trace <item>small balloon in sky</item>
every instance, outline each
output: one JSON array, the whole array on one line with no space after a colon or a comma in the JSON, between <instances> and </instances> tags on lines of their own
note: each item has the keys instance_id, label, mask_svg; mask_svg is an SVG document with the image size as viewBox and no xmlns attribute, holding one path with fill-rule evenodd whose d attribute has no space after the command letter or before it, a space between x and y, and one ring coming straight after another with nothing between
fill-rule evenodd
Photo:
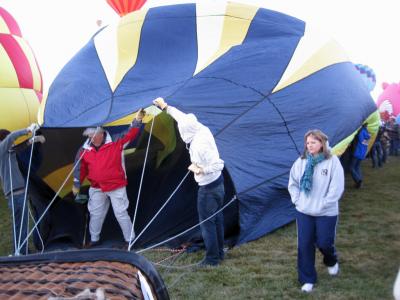
<instances>
[{"instance_id":1,"label":"small balloon in sky","mask_svg":"<svg viewBox=\"0 0 400 300\"><path fill-rule=\"evenodd\" d=\"M120 17L124 16L129 13L138 10L143 6L146 1L147 0L107 0L107 3L118 13Z\"/></svg>"},{"instance_id":2,"label":"small balloon in sky","mask_svg":"<svg viewBox=\"0 0 400 300\"><path fill-rule=\"evenodd\" d=\"M376 82L376 76L374 71L373 70L373 69L366 65L360 64L355 64L355 67L359 72L364 83L365 83L367 87L370 92L375 88Z\"/></svg>"}]
</instances>

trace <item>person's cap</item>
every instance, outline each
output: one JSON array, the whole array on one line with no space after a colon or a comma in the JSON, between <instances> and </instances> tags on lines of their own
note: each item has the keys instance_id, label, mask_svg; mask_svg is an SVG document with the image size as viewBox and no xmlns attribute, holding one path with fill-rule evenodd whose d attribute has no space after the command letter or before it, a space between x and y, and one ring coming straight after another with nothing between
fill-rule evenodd
<instances>
[{"instance_id":1,"label":"person's cap","mask_svg":"<svg viewBox=\"0 0 400 300\"><path fill-rule=\"evenodd\" d=\"M90 128L86 128L83 133L83 136L91 137L97 133L103 133L104 131L105 130L101 127L88 127Z\"/></svg>"}]
</instances>

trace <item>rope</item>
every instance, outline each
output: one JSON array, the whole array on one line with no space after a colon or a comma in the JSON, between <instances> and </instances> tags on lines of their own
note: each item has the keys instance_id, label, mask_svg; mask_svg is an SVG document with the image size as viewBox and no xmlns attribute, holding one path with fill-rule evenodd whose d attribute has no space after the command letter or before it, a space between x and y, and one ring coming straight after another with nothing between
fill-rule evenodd
<instances>
[{"instance_id":1,"label":"rope","mask_svg":"<svg viewBox=\"0 0 400 300\"><path fill-rule=\"evenodd\" d=\"M129 252L131 248L131 247L140 237L147 229L158 215L160 214L163 209L169 202L180 187L189 174L190 172L189 170L185 175L181 181L169 197L159 210L148 223L145 227L129 246L128 249Z\"/></svg>"},{"instance_id":2,"label":"rope","mask_svg":"<svg viewBox=\"0 0 400 300\"><path fill-rule=\"evenodd\" d=\"M17 246L16 235L16 229L15 210L14 205L13 186L12 178L11 161L11 154L9 151L9 168L10 180L11 198L12 213L13 227L13 231L14 247L14 251L15 251L14 255L19 255L19 252L17 252L18 248Z\"/></svg>"},{"instance_id":3,"label":"rope","mask_svg":"<svg viewBox=\"0 0 400 300\"><path fill-rule=\"evenodd\" d=\"M29 219L29 214L27 214L27 228L29 228L29 222L30 224ZM25 247L25 253L23 254L27 255L28 253L28 247L29 246ZM29 208L30 210L29 205L27 210L29 213Z\"/></svg>"},{"instance_id":4,"label":"rope","mask_svg":"<svg viewBox=\"0 0 400 300\"><path fill-rule=\"evenodd\" d=\"M87 231L89 220L89 213L87 209L85 212L85 223L84 234L82 244L82 246L85 246L86 244L87 235ZM90 199L89 197L88 201L88 203Z\"/></svg>"},{"instance_id":5,"label":"rope","mask_svg":"<svg viewBox=\"0 0 400 300\"><path fill-rule=\"evenodd\" d=\"M180 281L183 276L186 276L189 271L184 273L183 273L178 276L169 286L168 284L168 290L170 290Z\"/></svg>"},{"instance_id":6,"label":"rope","mask_svg":"<svg viewBox=\"0 0 400 300\"><path fill-rule=\"evenodd\" d=\"M85 151L84 151L79 159L64 181L57 192L44 211L38 220L34 225L34 226L28 234L27 236L20 246L19 245L18 252L22 247L25 243L26 243L28 239L32 234L32 232L36 229L38 224L40 223L44 216L47 212L59 194L61 190L64 186L71 175L82 158Z\"/></svg>"},{"instance_id":7,"label":"rope","mask_svg":"<svg viewBox=\"0 0 400 300\"><path fill-rule=\"evenodd\" d=\"M176 269L178 270L187 269L199 266L200 264L203 260L200 260L200 261L196 263L183 266L176 266L166 265L154 262L153 263L154 265L165 268L170 269Z\"/></svg>"},{"instance_id":8,"label":"rope","mask_svg":"<svg viewBox=\"0 0 400 300\"><path fill-rule=\"evenodd\" d=\"M169 248L155 248L151 250L153 250L161 252L170 252L175 253L177 252L186 251L186 247L187 249L186 245L185 247L173 249Z\"/></svg>"},{"instance_id":9,"label":"rope","mask_svg":"<svg viewBox=\"0 0 400 300\"><path fill-rule=\"evenodd\" d=\"M80 162L83 156L86 152L87 151L85 148L84 150L79 158L76 162L71 170L63 182L53 198L48 205L38 220L34 225L34 226L28 234L27 236L20 246L19 245L18 252L22 247L26 242L41 221L55 200L58 196L60 192L65 185L71 175L74 171L77 166ZM99 127L97 127L96 130L95 134L93 136L96 134Z\"/></svg>"},{"instance_id":10,"label":"rope","mask_svg":"<svg viewBox=\"0 0 400 300\"><path fill-rule=\"evenodd\" d=\"M138 193L137 197L136 202L135 210L133 220L130 237L129 240L128 251L130 251L131 247L133 244L134 243L131 244L132 237L134 234L134 226L135 224L138 207L140 197L142 186L144 175L146 164L148 156L148 152L150 144L153 128L155 117L156 116L153 116L150 130L149 135L148 143L147 144L145 157L142 171L141 176Z\"/></svg>"},{"instance_id":11,"label":"rope","mask_svg":"<svg viewBox=\"0 0 400 300\"><path fill-rule=\"evenodd\" d=\"M220 212L222 211L228 206L235 200L237 200L237 199L236 195L234 195L231 200L227 203L220 209L213 214L209 216L209 217L197 224L174 236L167 239L163 241L146 248L138 251L135 253L139 254L159 246L168 242L180 236L185 234L200 225L212 218Z\"/></svg>"},{"instance_id":12,"label":"rope","mask_svg":"<svg viewBox=\"0 0 400 300\"><path fill-rule=\"evenodd\" d=\"M29 179L31 167L33 153L35 136L36 134L36 129L34 129L32 133L32 141L30 154L28 168L26 183L25 188L24 199L22 213L20 228L19 236L18 241L18 248L19 250L23 247L20 246L22 233L23 227L25 210L28 191Z\"/></svg>"},{"instance_id":13,"label":"rope","mask_svg":"<svg viewBox=\"0 0 400 300\"><path fill-rule=\"evenodd\" d=\"M55 195L39 218L37 222L35 222L34 226L28 234L24 241L19 246L17 250L19 251L27 241L37 227L57 197L71 175L74 171L77 166L80 162L87 150L85 148L84 150L65 179L58 190ZM100 127L96 127L96 131L95 132L90 140L90 142L92 142L94 137L97 133ZM32 157L32 152L31 155Z\"/></svg>"},{"instance_id":14,"label":"rope","mask_svg":"<svg viewBox=\"0 0 400 300\"><path fill-rule=\"evenodd\" d=\"M157 262L154 262L158 264L159 264L163 262L172 258L178 257L180 255L185 251L183 249L182 251L175 253Z\"/></svg>"},{"instance_id":15,"label":"rope","mask_svg":"<svg viewBox=\"0 0 400 300\"><path fill-rule=\"evenodd\" d=\"M39 230L38 231L38 227L36 230L39 238L41 242L42 247L41 248L41 252L39 253L43 254L44 250L44 243ZM31 209L28 210L30 216L35 224L36 221L37 220L35 220L31 211ZM28 227L29 229L29 226Z\"/></svg>"}]
</instances>

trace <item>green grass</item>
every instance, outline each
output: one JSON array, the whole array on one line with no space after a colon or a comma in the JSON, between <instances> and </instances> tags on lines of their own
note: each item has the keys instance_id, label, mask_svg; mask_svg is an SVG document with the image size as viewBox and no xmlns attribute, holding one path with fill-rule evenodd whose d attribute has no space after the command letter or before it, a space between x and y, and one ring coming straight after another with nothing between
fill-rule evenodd
<instances>
[{"instance_id":1,"label":"green grass","mask_svg":"<svg viewBox=\"0 0 400 300\"><path fill-rule=\"evenodd\" d=\"M200 251L196 253L178 255L172 266L180 266L176 269L156 266L163 278L172 299L344 299L392 299L392 287L400 262L400 158L389 157L389 161L382 169L371 169L370 160L363 162L364 186L359 191L353 188L351 178L346 176L346 191L341 201L339 225L337 235L337 242L341 271L338 277L331 279L321 261L322 257L318 254L316 265L319 278L314 291L309 295L301 294L297 280L296 260L297 250L296 229L293 223L260 239L232 249L227 254L226 259L221 266L214 268L205 268L201 269L185 267L200 261L204 253ZM5 255L10 252L10 226L8 209L5 201L0 201L0 212L2 221L0 227L0 254ZM155 263L167 259L160 264L172 265L171 253L151 250L143 254Z\"/></svg>"},{"instance_id":2,"label":"green grass","mask_svg":"<svg viewBox=\"0 0 400 300\"><path fill-rule=\"evenodd\" d=\"M341 201L339 225L337 235L337 242L341 271L337 278L330 277L322 263L322 256L318 253L316 263L318 275L318 282L312 295L301 294L297 278L296 260L297 252L296 224L291 224L256 241L234 248L228 252L226 259L220 267L205 269L173 269L157 266L167 286L172 299L326 299L392 299L392 286L400 264L400 158L390 157L388 162L382 169L372 169L369 160L363 162L364 186L361 190L354 189L350 175L346 179L346 191ZM203 252L202 253L184 254L173 264L182 266L195 263L202 259ZM154 252L145 255L153 261L158 261L171 255Z\"/></svg>"},{"instance_id":3,"label":"green grass","mask_svg":"<svg viewBox=\"0 0 400 300\"><path fill-rule=\"evenodd\" d=\"M0 220L1 218L0 227L0 255L4 256L12 253L11 247L12 243L12 236L11 227L12 229L11 215L7 204L7 200L4 198L4 194L0 188Z\"/></svg>"}]
</instances>

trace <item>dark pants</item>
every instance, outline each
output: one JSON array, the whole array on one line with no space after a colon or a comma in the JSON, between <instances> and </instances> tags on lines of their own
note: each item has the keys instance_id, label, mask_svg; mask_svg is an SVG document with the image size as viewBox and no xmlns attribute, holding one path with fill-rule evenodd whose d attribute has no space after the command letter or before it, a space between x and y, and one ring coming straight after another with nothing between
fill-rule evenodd
<instances>
[{"instance_id":1,"label":"dark pants","mask_svg":"<svg viewBox=\"0 0 400 300\"><path fill-rule=\"evenodd\" d=\"M361 161L363 160L357 158L353 156L351 162L351 164L350 169L353 180L357 183L361 181L362 181L361 165Z\"/></svg>"},{"instance_id":2,"label":"dark pants","mask_svg":"<svg viewBox=\"0 0 400 300\"><path fill-rule=\"evenodd\" d=\"M223 213L221 212L200 225L201 230L206 249L206 253L205 262L211 264L218 264L224 257L223 244L224 246L224 226ZM199 215L199 220L202 221L206 219L213 214L223 206L224 194L224 185L222 181L221 183L211 188L200 186L198 192L197 206Z\"/></svg>"},{"instance_id":3,"label":"dark pants","mask_svg":"<svg viewBox=\"0 0 400 300\"><path fill-rule=\"evenodd\" d=\"M386 163L387 159L388 151L388 147L385 145L381 143L382 149L382 162L385 163Z\"/></svg>"},{"instance_id":4,"label":"dark pants","mask_svg":"<svg viewBox=\"0 0 400 300\"><path fill-rule=\"evenodd\" d=\"M371 154L372 164L373 168L380 167L382 167L383 161L383 151L381 143L378 141L376 141L373 145L371 149Z\"/></svg>"},{"instance_id":5,"label":"dark pants","mask_svg":"<svg viewBox=\"0 0 400 300\"><path fill-rule=\"evenodd\" d=\"M12 220L15 224L15 236L14 233L14 225L12 228L12 236L14 247L14 252L18 248L18 244L23 242L27 236L28 209L28 200L24 211L24 215L22 227L22 232L21 229L21 222L23 210L24 198L24 193L20 193L22 194L13 195L14 205L14 217ZM27 254L28 244L28 240L20 250L20 254ZM7 196L8 201L8 205L12 216L12 201L11 194Z\"/></svg>"},{"instance_id":6,"label":"dark pants","mask_svg":"<svg viewBox=\"0 0 400 300\"><path fill-rule=\"evenodd\" d=\"M317 280L317 275L315 267L315 252L317 247L323 255L323 263L328 267L333 266L338 262L337 257L335 245L334 246L336 232L336 228L338 217L336 216L321 216L317 217L311 216L297 212L296 218L297 222L298 244L298 278L301 284L310 283L314 284Z\"/></svg>"},{"instance_id":7,"label":"dark pants","mask_svg":"<svg viewBox=\"0 0 400 300\"><path fill-rule=\"evenodd\" d=\"M390 144L390 146L389 155L394 156L398 156L399 154L399 148L400 140L399 140L395 138L396 139L391 139Z\"/></svg>"}]
</instances>

